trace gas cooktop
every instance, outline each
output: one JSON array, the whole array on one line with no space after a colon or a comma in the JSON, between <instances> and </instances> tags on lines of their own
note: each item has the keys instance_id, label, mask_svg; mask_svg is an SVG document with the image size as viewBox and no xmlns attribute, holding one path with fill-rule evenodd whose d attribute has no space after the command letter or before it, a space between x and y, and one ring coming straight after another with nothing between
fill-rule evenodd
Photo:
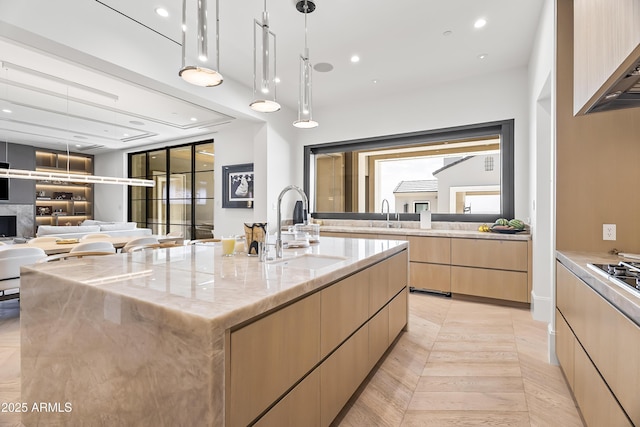
<instances>
[{"instance_id":1,"label":"gas cooktop","mask_svg":"<svg viewBox=\"0 0 640 427\"><path fill-rule=\"evenodd\" d=\"M613 282L640 293L640 262L633 262L621 261L616 264L587 264L590 268Z\"/></svg>"}]
</instances>

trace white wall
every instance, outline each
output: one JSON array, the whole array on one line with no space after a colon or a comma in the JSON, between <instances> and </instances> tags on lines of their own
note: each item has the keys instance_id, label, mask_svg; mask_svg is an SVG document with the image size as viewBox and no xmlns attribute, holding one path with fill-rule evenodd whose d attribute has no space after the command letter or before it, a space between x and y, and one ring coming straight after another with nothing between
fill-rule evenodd
<instances>
[{"instance_id":1,"label":"white wall","mask_svg":"<svg viewBox=\"0 0 640 427\"><path fill-rule=\"evenodd\" d=\"M529 130L527 69L523 67L434 87L417 88L410 93L399 94L391 98L386 98L378 103L369 103L333 106L329 109L314 109L314 117L320 124L318 128L305 132L301 137L305 145L348 140L369 137L443 128L515 118L515 212L517 217L527 218L529 211ZM302 183L302 165L296 169L296 182ZM303 149L300 145L295 156L302 162Z\"/></svg>"},{"instance_id":2,"label":"white wall","mask_svg":"<svg viewBox=\"0 0 640 427\"><path fill-rule=\"evenodd\" d=\"M127 221L127 206L128 190L127 186L107 184L95 184L94 191L94 219L105 221ZM127 158L122 152L111 152L99 155L96 155L94 159L94 175L107 176L124 177L128 176L126 164Z\"/></svg>"},{"instance_id":3,"label":"white wall","mask_svg":"<svg viewBox=\"0 0 640 427\"><path fill-rule=\"evenodd\" d=\"M529 93L530 137L531 143L529 154L531 164L529 212L531 219L533 239L533 271L532 314L535 319L549 323L549 360L555 361L554 319L555 293L554 277L555 271L554 191L555 185L555 80L555 0L546 0L541 15L536 38L530 61L529 74Z\"/></svg>"}]
</instances>

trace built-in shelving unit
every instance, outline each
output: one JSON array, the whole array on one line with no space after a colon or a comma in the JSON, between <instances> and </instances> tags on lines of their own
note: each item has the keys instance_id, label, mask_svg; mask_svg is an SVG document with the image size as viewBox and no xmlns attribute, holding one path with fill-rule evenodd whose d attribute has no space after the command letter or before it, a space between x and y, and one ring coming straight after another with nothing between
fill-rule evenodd
<instances>
[{"instance_id":1,"label":"built-in shelving unit","mask_svg":"<svg viewBox=\"0 0 640 427\"><path fill-rule=\"evenodd\" d=\"M77 225L84 220L93 218L93 184L56 181L36 181L35 210L36 225ZM50 151L36 151L36 170L41 171L61 172L82 175L93 174L93 156L73 153Z\"/></svg>"}]
</instances>

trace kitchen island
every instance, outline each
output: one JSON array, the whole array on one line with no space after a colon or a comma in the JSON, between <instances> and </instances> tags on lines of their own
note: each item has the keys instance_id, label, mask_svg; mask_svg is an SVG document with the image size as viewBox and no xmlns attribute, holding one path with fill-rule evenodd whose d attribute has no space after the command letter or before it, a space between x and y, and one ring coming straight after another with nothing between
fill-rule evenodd
<instances>
[{"instance_id":1,"label":"kitchen island","mask_svg":"<svg viewBox=\"0 0 640 427\"><path fill-rule=\"evenodd\" d=\"M22 416L24 425L248 425L282 425L283 420L292 425L328 425L407 323L407 245L406 241L322 238L320 244L305 249L285 250L285 259L263 262L243 254L223 258L220 246L196 245L43 264L25 268L21 278L21 355L22 401L28 403L45 402L58 411L26 411Z\"/></svg>"}]
</instances>

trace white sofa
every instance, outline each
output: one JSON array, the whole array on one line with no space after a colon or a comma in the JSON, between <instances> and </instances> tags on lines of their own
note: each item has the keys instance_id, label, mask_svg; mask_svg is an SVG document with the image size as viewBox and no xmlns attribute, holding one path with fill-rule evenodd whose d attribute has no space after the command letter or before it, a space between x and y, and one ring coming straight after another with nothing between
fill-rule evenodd
<instances>
[{"instance_id":1,"label":"white sofa","mask_svg":"<svg viewBox=\"0 0 640 427\"><path fill-rule=\"evenodd\" d=\"M46 236L54 236L64 238L80 238L88 234L102 233L107 234L113 237L124 236L145 236L152 235L152 230L148 228L137 228L136 222L111 222L92 220L85 220L81 225L75 226L53 226L43 225L39 226L36 235L37 237Z\"/></svg>"}]
</instances>

